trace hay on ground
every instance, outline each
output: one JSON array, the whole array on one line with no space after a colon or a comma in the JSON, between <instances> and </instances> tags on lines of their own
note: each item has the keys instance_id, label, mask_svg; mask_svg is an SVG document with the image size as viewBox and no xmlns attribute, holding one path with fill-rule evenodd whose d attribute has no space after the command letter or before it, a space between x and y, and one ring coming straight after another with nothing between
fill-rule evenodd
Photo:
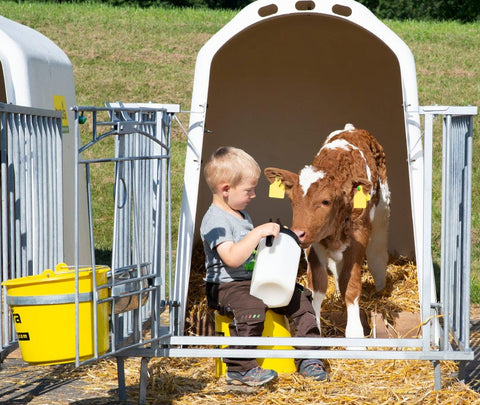
<instances>
[{"instance_id":1,"label":"hay on ground","mask_svg":"<svg viewBox=\"0 0 480 405\"><path fill-rule=\"evenodd\" d=\"M233 388L225 384L224 377L216 378L215 373L215 359L191 358L152 358L149 363L147 398L148 404L275 404L403 404L480 404L480 395L457 379L458 365L452 361L441 361L442 389L435 392L433 368L429 361L411 360L362 360L334 359L326 361L331 378L331 382L316 382L302 377L296 373L281 374L277 380L265 387L256 389L246 388ZM383 293L376 293L373 280L365 267L363 273L363 286L360 305L364 313L369 314L366 319L373 319L375 314L396 328L394 313L419 313L416 269L413 263L404 259L391 260L387 273L387 287ZM197 251L194 255L186 320L186 335L212 334L212 319L203 294L203 277L204 271L202 254ZM88 373L82 378L110 387L116 384L116 363L108 359L88 368ZM132 358L125 361L125 373L129 399L136 400L138 393L140 358ZM344 305L331 282L328 294L322 307L324 313L344 312ZM324 318L323 336L343 336L343 328ZM300 281L305 282L304 269L301 269Z\"/></svg>"}]
</instances>

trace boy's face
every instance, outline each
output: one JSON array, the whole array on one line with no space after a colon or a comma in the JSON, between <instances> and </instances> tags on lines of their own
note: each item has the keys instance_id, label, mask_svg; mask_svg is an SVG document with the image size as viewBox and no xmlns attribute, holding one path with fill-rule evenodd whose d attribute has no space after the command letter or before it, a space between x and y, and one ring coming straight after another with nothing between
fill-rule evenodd
<instances>
[{"instance_id":1,"label":"boy's face","mask_svg":"<svg viewBox=\"0 0 480 405\"><path fill-rule=\"evenodd\" d=\"M228 193L227 202L230 207L235 210L243 210L256 195L255 192L255 188L258 183L258 178L251 177L242 181L241 183L234 187L230 187Z\"/></svg>"}]
</instances>

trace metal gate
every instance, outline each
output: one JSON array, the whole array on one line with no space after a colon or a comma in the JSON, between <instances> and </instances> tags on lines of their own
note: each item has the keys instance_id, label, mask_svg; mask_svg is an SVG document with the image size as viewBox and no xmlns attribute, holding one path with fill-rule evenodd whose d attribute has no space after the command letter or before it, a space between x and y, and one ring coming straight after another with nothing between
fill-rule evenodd
<instances>
[{"instance_id":1,"label":"metal gate","mask_svg":"<svg viewBox=\"0 0 480 405\"><path fill-rule=\"evenodd\" d=\"M172 117L179 108L175 105L148 105L112 103L103 108L74 106L75 118L75 134L79 147L76 165L76 202L79 198L78 180L80 175L85 175L87 187L87 202L89 217L91 263L94 268L97 262L95 248L93 198L99 198L92 191L92 165L114 163L111 181L114 207L111 268L108 286L111 293L109 297L96 303L111 302L111 348L101 356L96 353L95 358L127 353L134 356L136 347L144 347L158 340L164 333L160 325L161 314L165 310L168 285L172 285L171 276L171 249L170 196L171 192L170 169L170 133ZM75 269L80 266L78 239L79 219L77 215L75 222L77 231ZM115 154L107 156L108 148L102 149L100 145L113 138ZM77 352L76 364L81 364ZM81 127L84 121L89 124Z\"/></svg>"},{"instance_id":2,"label":"metal gate","mask_svg":"<svg viewBox=\"0 0 480 405\"><path fill-rule=\"evenodd\" d=\"M15 278L38 274L49 268L53 268L63 257L62 148L62 112L0 103L0 125L1 165L0 169L1 207L1 233L0 237L1 255L1 267L0 282ZM1 305L0 341L1 345L0 361L12 350L18 346L3 286L0 293Z\"/></svg>"},{"instance_id":3,"label":"metal gate","mask_svg":"<svg viewBox=\"0 0 480 405\"><path fill-rule=\"evenodd\" d=\"M439 301L431 299L432 310L440 322L442 331L438 341L439 349L445 351L456 350L473 355L470 345L470 286L471 230L472 166L473 134L473 116L477 114L477 107L463 107L434 106L421 108L421 112L425 117L425 192L424 211L430 214L425 220L424 226L429 232L425 234L429 239L424 242L425 268L431 268L431 209L432 193L431 194L432 174L433 125L435 117L442 117L442 185L440 291ZM463 380L465 362L460 362L460 375ZM436 380L440 379L440 369L436 365ZM424 283L428 276L424 275Z\"/></svg>"}]
</instances>

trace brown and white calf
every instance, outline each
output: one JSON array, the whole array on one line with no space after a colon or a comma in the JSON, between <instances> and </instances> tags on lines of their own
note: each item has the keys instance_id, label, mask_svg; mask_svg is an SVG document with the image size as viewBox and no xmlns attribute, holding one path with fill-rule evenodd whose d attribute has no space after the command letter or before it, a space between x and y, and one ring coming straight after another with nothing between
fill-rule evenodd
<instances>
[{"instance_id":1,"label":"brown and white calf","mask_svg":"<svg viewBox=\"0 0 480 405\"><path fill-rule=\"evenodd\" d=\"M390 211L390 194L387 182L385 155L383 148L369 132L347 124L343 130L332 132L328 137L310 165L305 166L298 174L278 168L265 168L265 174L271 183L279 180L284 184L286 193L291 201L293 214L292 229L298 236L308 262L308 286L313 292L313 303L320 328L320 309L327 290L328 282L327 267L335 277L336 284L345 300L347 311L346 337L364 337L363 328L360 318L359 301L361 290L361 267L366 254L369 269L374 279L378 292L385 287L388 257L387 246L387 236Z\"/></svg>"}]
</instances>

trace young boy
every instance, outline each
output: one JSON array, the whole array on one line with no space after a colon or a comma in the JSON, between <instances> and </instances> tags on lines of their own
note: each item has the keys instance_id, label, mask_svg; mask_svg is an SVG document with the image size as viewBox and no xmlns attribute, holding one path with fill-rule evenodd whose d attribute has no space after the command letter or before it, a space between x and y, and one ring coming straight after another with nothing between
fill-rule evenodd
<instances>
[{"instance_id":1,"label":"young boy","mask_svg":"<svg viewBox=\"0 0 480 405\"><path fill-rule=\"evenodd\" d=\"M229 327L231 336L261 336L264 328L265 313L268 308L261 300L250 295L253 253L260 240L269 235L278 236L280 228L276 223L268 223L255 227L245 208L255 196L255 191L261 171L256 161L243 150L232 147L221 147L214 152L204 169L205 178L213 196L213 201L202 221L200 230L206 257L206 291L209 306L224 314L234 315ZM288 306L273 309L274 311L287 316L294 322L297 337L319 337L319 331L311 301L311 292L298 285ZM261 386L276 378L278 374L273 370L263 369L259 367L255 359L230 358L224 360L227 366L226 381L232 384L245 384L251 386ZM318 380L328 380L328 375L321 360L309 359L295 359L298 371L303 375Z\"/></svg>"}]
</instances>

